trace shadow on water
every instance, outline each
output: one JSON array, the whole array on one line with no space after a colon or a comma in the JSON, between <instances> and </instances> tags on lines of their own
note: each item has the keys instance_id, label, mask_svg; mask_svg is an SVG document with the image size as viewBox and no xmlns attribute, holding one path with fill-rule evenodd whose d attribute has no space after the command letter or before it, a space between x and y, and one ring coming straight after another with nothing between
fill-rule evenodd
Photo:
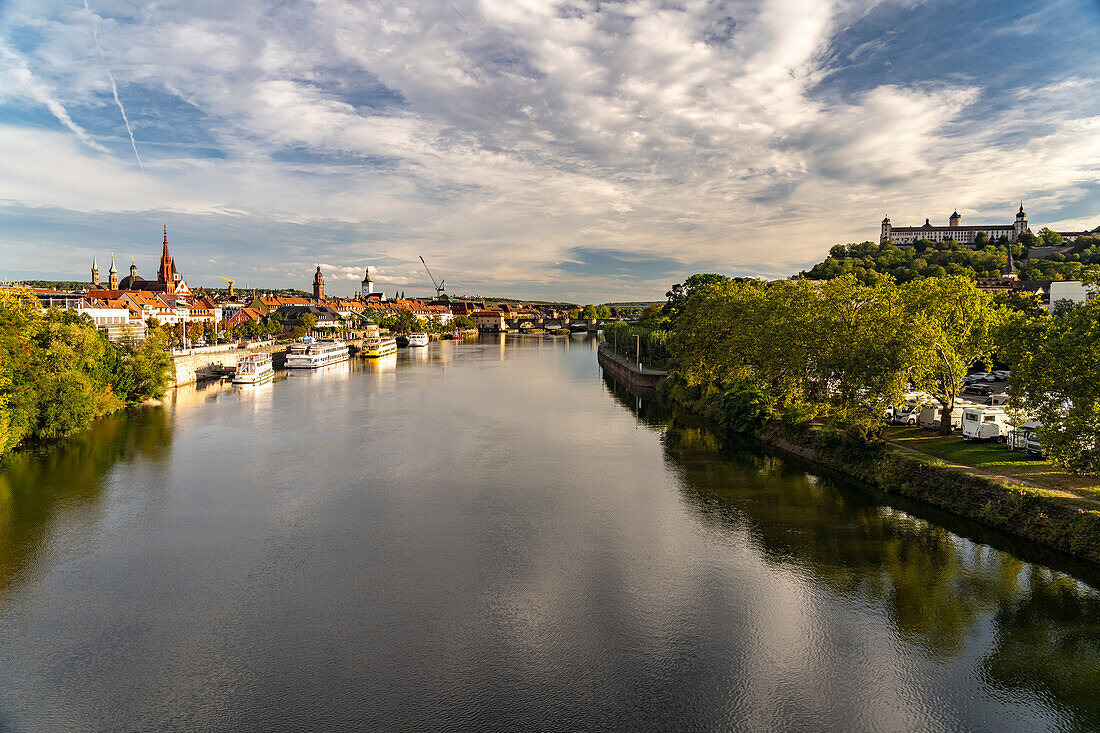
<instances>
[{"instance_id":1,"label":"shadow on water","mask_svg":"<svg viewBox=\"0 0 1100 733\"><path fill-rule=\"evenodd\" d=\"M963 655L988 622L994 632L979 664L985 682L999 690L1036 692L1065 713L1072 730L1100 730L1100 597L1095 569L1081 564L1068 569L1063 557L914 502L888 500L841 478L827 476L803 462L770 454L754 443L723 441L704 420L671 406L638 400L624 387L605 376L610 394L644 424L661 432L666 460L680 478L683 497L711 531L750 537L765 562L827 586L834 594L883 610L901 638L944 661Z\"/></svg>"},{"instance_id":2,"label":"shadow on water","mask_svg":"<svg viewBox=\"0 0 1100 733\"><path fill-rule=\"evenodd\" d=\"M91 429L74 437L48 446L14 452L0 461L0 596L7 594L27 569L35 565L35 557L47 542L50 528L59 512L72 508L95 505L101 501L107 475L116 463L141 456L156 460L166 459L171 449L171 426L169 412L161 407L132 409L97 420Z\"/></svg>"}]
</instances>

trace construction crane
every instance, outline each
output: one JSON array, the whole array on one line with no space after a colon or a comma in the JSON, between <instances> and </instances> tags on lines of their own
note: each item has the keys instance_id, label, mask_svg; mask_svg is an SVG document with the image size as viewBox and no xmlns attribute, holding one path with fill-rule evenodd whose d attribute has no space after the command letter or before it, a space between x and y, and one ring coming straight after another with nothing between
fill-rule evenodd
<instances>
[{"instance_id":1,"label":"construction crane","mask_svg":"<svg viewBox=\"0 0 1100 733\"><path fill-rule=\"evenodd\" d=\"M435 288L437 299L443 298L445 294L445 281L437 281L421 255L420 260L432 281Z\"/></svg>"},{"instance_id":2,"label":"construction crane","mask_svg":"<svg viewBox=\"0 0 1100 733\"><path fill-rule=\"evenodd\" d=\"M230 298L234 297L234 280L224 277L220 277L229 284L229 290L228 295Z\"/></svg>"}]
</instances>

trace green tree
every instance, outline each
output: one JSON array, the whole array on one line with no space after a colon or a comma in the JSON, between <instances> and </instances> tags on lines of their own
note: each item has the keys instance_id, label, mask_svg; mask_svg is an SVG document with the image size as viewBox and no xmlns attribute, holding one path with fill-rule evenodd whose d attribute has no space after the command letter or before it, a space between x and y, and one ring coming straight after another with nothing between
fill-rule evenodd
<instances>
[{"instance_id":1,"label":"green tree","mask_svg":"<svg viewBox=\"0 0 1100 733\"><path fill-rule=\"evenodd\" d=\"M903 295L917 355L909 371L909 377L915 385L936 397L942 405L940 432L949 433L951 429L951 415L965 376L973 365L990 357L995 349L995 336L1004 317L1003 310L994 305L988 293L978 290L974 282L965 277L916 279L903 287Z\"/></svg>"},{"instance_id":2,"label":"green tree","mask_svg":"<svg viewBox=\"0 0 1100 733\"><path fill-rule=\"evenodd\" d=\"M1044 227L1040 231L1038 236L1043 246L1050 247L1060 247L1064 245L1064 240L1062 236L1056 232L1048 228Z\"/></svg>"},{"instance_id":3,"label":"green tree","mask_svg":"<svg viewBox=\"0 0 1100 733\"><path fill-rule=\"evenodd\" d=\"M315 315L307 312L302 314L299 319L299 325L304 328L306 332L311 332L317 324L317 319Z\"/></svg>"},{"instance_id":4,"label":"green tree","mask_svg":"<svg viewBox=\"0 0 1100 733\"><path fill-rule=\"evenodd\" d=\"M1057 306L1051 316L1016 313L1006 322L1001 332L1004 356L1013 364L1011 401L1014 407L1035 417L1042 422L1041 440L1049 457L1076 472L1100 470L1100 364L1100 299L1083 304Z\"/></svg>"},{"instance_id":5,"label":"green tree","mask_svg":"<svg viewBox=\"0 0 1100 733\"><path fill-rule=\"evenodd\" d=\"M146 399L162 399L172 378L173 365L168 351L170 335L163 329L158 328L147 331L146 339L139 344L134 344L127 347L131 367L133 387L127 397L127 402L136 403Z\"/></svg>"},{"instance_id":6,"label":"green tree","mask_svg":"<svg viewBox=\"0 0 1100 733\"><path fill-rule=\"evenodd\" d=\"M666 294L667 301L663 309L664 314L669 318L670 322L675 322L679 317L688 300L696 291L706 287L723 283L729 280L726 276L714 273L694 274L681 284L674 284Z\"/></svg>"}]
</instances>

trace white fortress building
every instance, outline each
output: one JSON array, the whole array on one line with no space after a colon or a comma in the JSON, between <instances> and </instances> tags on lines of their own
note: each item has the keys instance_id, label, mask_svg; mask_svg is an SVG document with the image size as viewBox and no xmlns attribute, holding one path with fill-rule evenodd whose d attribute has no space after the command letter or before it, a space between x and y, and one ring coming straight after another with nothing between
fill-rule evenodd
<instances>
[{"instance_id":1,"label":"white fortress building","mask_svg":"<svg viewBox=\"0 0 1100 733\"><path fill-rule=\"evenodd\" d=\"M893 227L888 216L882 220L880 243L890 241L897 246L911 246L918 240L928 240L934 242L952 240L961 244L974 245L978 233L985 233L990 241L995 241L1003 236L1012 242L1018 241L1021 235L1029 231L1027 217L1021 204L1013 224L1001 225L992 224L987 225L963 226L961 217L956 210L950 215L947 226L932 226L927 218L925 224L919 227Z\"/></svg>"}]
</instances>

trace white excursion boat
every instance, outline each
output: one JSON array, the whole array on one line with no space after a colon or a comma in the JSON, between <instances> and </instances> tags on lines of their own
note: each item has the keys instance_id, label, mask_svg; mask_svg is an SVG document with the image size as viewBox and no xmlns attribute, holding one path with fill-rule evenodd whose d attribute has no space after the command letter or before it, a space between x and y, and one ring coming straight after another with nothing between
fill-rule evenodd
<instances>
[{"instance_id":1,"label":"white excursion boat","mask_svg":"<svg viewBox=\"0 0 1100 733\"><path fill-rule=\"evenodd\" d=\"M303 339L303 342L294 344L287 353L285 364L286 369L314 369L347 361L349 360L349 349L347 343L341 339L309 340Z\"/></svg>"},{"instance_id":2,"label":"white excursion boat","mask_svg":"<svg viewBox=\"0 0 1100 733\"><path fill-rule=\"evenodd\" d=\"M272 380L274 376L272 357L270 353L262 352L244 355L239 361L237 369L232 379L233 384L261 384Z\"/></svg>"},{"instance_id":3,"label":"white excursion boat","mask_svg":"<svg viewBox=\"0 0 1100 733\"><path fill-rule=\"evenodd\" d=\"M420 347L427 346L429 342L429 335L426 333L420 332L422 333L410 333L408 336L408 347Z\"/></svg>"},{"instance_id":4,"label":"white excursion boat","mask_svg":"<svg viewBox=\"0 0 1100 733\"><path fill-rule=\"evenodd\" d=\"M391 337L369 337L365 339L360 355L367 358L376 358L397 352L397 342L395 338Z\"/></svg>"}]
</instances>

